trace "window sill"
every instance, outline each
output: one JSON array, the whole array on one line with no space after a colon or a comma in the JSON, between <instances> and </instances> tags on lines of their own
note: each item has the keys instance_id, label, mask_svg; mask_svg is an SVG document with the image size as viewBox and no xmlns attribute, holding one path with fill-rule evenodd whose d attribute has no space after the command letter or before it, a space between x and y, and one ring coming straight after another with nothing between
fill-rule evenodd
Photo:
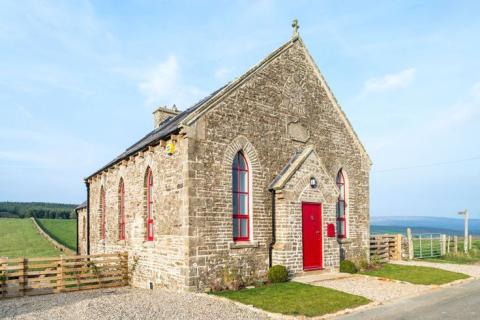
<instances>
[{"instance_id":1,"label":"window sill","mask_svg":"<svg viewBox=\"0 0 480 320\"><path fill-rule=\"evenodd\" d=\"M143 243L143 247L150 248L154 248L155 246L155 241L144 240Z\"/></svg>"},{"instance_id":2,"label":"window sill","mask_svg":"<svg viewBox=\"0 0 480 320\"><path fill-rule=\"evenodd\" d=\"M259 247L259 242L257 241L239 241L237 242L229 242L229 249L234 249L251 248L255 248Z\"/></svg>"}]
</instances>

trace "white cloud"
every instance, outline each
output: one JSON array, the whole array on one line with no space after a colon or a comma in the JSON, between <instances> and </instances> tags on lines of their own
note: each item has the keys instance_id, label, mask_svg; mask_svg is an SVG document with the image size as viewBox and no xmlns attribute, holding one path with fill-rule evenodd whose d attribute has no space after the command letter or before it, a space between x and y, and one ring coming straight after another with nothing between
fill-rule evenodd
<instances>
[{"instance_id":1,"label":"white cloud","mask_svg":"<svg viewBox=\"0 0 480 320\"><path fill-rule=\"evenodd\" d=\"M389 74L383 76L378 78L374 78L370 79L365 82L364 91L367 92L380 92L384 91L397 89L406 87L412 83L415 77L416 69L414 68L409 68L404 70L397 73Z\"/></svg>"},{"instance_id":2,"label":"white cloud","mask_svg":"<svg viewBox=\"0 0 480 320\"><path fill-rule=\"evenodd\" d=\"M205 95L204 91L194 86L186 84L182 81L180 66L175 55L170 55L166 60L153 67L143 78L142 82L138 85L140 92L146 96L146 104L150 105L152 104L171 105L175 104L183 109L201 98Z\"/></svg>"}]
</instances>

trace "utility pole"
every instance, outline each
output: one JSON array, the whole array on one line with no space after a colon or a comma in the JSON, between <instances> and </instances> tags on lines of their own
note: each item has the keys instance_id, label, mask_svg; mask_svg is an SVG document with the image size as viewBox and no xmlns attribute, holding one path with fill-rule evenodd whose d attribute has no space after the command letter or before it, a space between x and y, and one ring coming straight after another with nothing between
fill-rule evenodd
<instances>
[{"instance_id":1,"label":"utility pole","mask_svg":"<svg viewBox=\"0 0 480 320\"><path fill-rule=\"evenodd\" d=\"M469 246L468 245L469 240L468 229L468 213L466 208L464 211L457 213L460 215L464 215L464 252L467 253L468 251Z\"/></svg>"}]
</instances>

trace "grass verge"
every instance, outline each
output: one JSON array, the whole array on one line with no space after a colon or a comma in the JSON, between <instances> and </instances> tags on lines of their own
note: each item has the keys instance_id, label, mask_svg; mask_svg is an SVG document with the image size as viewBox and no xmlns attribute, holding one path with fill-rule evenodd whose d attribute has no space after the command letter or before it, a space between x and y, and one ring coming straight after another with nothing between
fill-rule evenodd
<instances>
[{"instance_id":1,"label":"grass verge","mask_svg":"<svg viewBox=\"0 0 480 320\"><path fill-rule=\"evenodd\" d=\"M421 261L425 261L437 263L442 263L465 264L475 264L480 262L480 252L476 253L475 253L470 252L466 254L464 253L456 253L458 254L451 253L441 257L421 259Z\"/></svg>"},{"instance_id":2,"label":"grass verge","mask_svg":"<svg viewBox=\"0 0 480 320\"><path fill-rule=\"evenodd\" d=\"M76 250L76 219L37 219L38 223L46 233L50 235L53 239L73 250Z\"/></svg>"},{"instance_id":3,"label":"grass verge","mask_svg":"<svg viewBox=\"0 0 480 320\"><path fill-rule=\"evenodd\" d=\"M20 219L0 218L0 257L7 257L11 258L22 257L35 257L58 256L60 253L50 242L41 236L37 231L31 219Z\"/></svg>"},{"instance_id":4,"label":"grass verge","mask_svg":"<svg viewBox=\"0 0 480 320\"><path fill-rule=\"evenodd\" d=\"M339 311L348 308L353 308L371 302L366 298L327 288L294 282L288 282L269 285L251 289L245 289L237 291L225 291L212 293L215 295L224 297L271 312L291 315L318 316Z\"/></svg>"},{"instance_id":5,"label":"grass verge","mask_svg":"<svg viewBox=\"0 0 480 320\"><path fill-rule=\"evenodd\" d=\"M457 280L469 278L469 276L464 274L434 268L417 266L410 266L390 264L383 264L380 268L361 272L361 274L386 278L408 282L413 284L432 285L438 285L448 283Z\"/></svg>"}]
</instances>

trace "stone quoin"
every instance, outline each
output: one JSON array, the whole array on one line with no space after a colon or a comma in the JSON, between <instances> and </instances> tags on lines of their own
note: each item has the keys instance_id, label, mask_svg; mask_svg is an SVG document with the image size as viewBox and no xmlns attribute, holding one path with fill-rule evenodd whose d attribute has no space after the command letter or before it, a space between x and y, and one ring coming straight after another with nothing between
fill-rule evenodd
<instances>
[{"instance_id":1,"label":"stone quoin","mask_svg":"<svg viewBox=\"0 0 480 320\"><path fill-rule=\"evenodd\" d=\"M87 202L78 208L78 253L86 254L128 251L133 285L141 287L165 287L173 289L200 291L220 285L231 275L237 275L247 284L264 279L270 265L285 265L291 275L313 269L338 270L341 259L368 258L369 234L369 173L372 162L298 34L298 23L294 22L292 38L243 75L183 112L163 106L154 111L155 129L108 164L87 178Z\"/></svg>"}]
</instances>

